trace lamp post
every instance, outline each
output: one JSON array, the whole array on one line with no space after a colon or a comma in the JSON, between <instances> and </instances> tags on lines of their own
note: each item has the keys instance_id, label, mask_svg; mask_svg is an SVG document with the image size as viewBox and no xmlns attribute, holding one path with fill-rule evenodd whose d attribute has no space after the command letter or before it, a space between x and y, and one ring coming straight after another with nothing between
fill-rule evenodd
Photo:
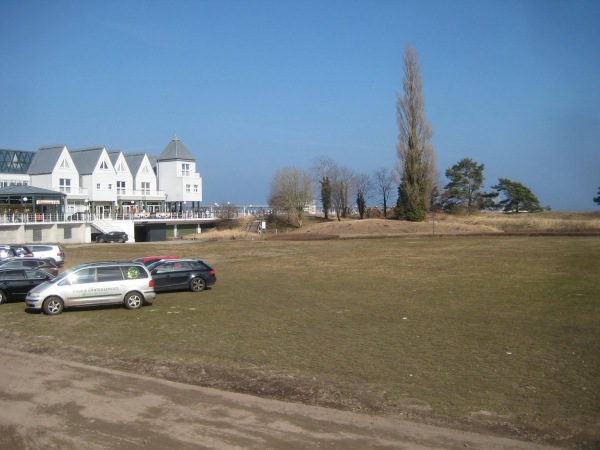
<instances>
[{"instance_id":1,"label":"lamp post","mask_svg":"<svg viewBox=\"0 0 600 450\"><path fill-rule=\"evenodd\" d=\"M22 206L22 210L24 211L24 221L26 220L27 214L27 210L24 206L24 202L25 204L28 200L28 198L27 197L23 197L21 202Z\"/></svg>"}]
</instances>

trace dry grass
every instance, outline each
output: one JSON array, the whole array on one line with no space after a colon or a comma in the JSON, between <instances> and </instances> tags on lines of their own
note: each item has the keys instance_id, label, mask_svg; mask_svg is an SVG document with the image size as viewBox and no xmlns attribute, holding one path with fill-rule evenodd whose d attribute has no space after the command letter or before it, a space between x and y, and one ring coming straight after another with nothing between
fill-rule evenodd
<instances>
[{"instance_id":1,"label":"dry grass","mask_svg":"<svg viewBox=\"0 0 600 450\"><path fill-rule=\"evenodd\" d=\"M365 236L380 236L446 235L528 233L562 233L566 234L589 233L600 233L600 212L542 212L532 214L524 213L518 214L482 213L465 216L460 216L438 213L429 216L426 221L417 223L387 219L363 219L326 220L313 216L307 216L301 228L290 227L282 221L270 221L265 236L247 232L248 225L252 217L229 221L218 228L198 234L187 235L183 238L198 240L250 240L282 235L306 235L302 238L309 238L313 235L323 235L346 238Z\"/></svg>"},{"instance_id":2,"label":"dry grass","mask_svg":"<svg viewBox=\"0 0 600 450\"><path fill-rule=\"evenodd\" d=\"M218 282L214 288L201 293L181 292L160 294L154 305L135 312L115 307L68 311L56 317L25 313L21 302L1 305L0 341L4 346L48 353L171 379L288 400L450 423L470 428L484 426L532 440L578 448L597 448L600 443L600 371L598 324L600 320L600 239L596 237L514 237L500 231L492 237L457 236L443 239L411 238L408 231L395 231L395 236L404 233L405 239L344 239L297 242L232 238L162 243L86 245L67 247L67 266L91 260L130 259L148 254L177 254L183 257L201 257L217 269ZM306 229L288 234L347 227L364 234L361 228L406 225L397 221L328 222L313 219ZM440 224L481 230L481 224L469 224L469 220L487 220L500 230L512 217L480 215L476 218L437 217ZM544 214L547 226L573 231L571 220L590 230L599 217ZM214 232L236 237L235 229Z\"/></svg>"},{"instance_id":3,"label":"dry grass","mask_svg":"<svg viewBox=\"0 0 600 450\"><path fill-rule=\"evenodd\" d=\"M521 231L569 232L600 232L600 212L540 212L531 214L517 214L483 213L471 216L466 216L458 218L453 218L449 216L444 220L456 221L460 221L465 224L473 226L488 226L504 232Z\"/></svg>"}]
</instances>

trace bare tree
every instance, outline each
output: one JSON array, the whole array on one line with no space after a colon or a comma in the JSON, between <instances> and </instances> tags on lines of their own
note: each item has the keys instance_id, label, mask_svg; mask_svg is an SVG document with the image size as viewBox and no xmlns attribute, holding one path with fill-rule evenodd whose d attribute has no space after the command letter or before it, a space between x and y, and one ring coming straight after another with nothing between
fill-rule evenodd
<instances>
[{"instance_id":1,"label":"bare tree","mask_svg":"<svg viewBox=\"0 0 600 450\"><path fill-rule=\"evenodd\" d=\"M384 217L387 218L388 200L393 187L394 181L389 169L385 168L380 168L375 171L373 178L374 182L374 187L378 192L381 197Z\"/></svg>"},{"instance_id":2,"label":"bare tree","mask_svg":"<svg viewBox=\"0 0 600 450\"><path fill-rule=\"evenodd\" d=\"M364 173L359 173L354 176L354 187L356 194L356 198L359 215L360 219L363 219L366 208L367 201L370 199L372 193L373 187L373 180L368 174Z\"/></svg>"},{"instance_id":3,"label":"bare tree","mask_svg":"<svg viewBox=\"0 0 600 450\"><path fill-rule=\"evenodd\" d=\"M312 199L312 180L309 174L299 169L291 167L277 170L272 180L269 201L270 206L276 211L287 214L289 223L299 228L302 227L303 219L304 209Z\"/></svg>"},{"instance_id":4,"label":"bare tree","mask_svg":"<svg viewBox=\"0 0 600 450\"><path fill-rule=\"evenodd\" d=\"M397 151L400 177L399 196L397 204L397 213L400 218L413 221L420 221L425 220L430 204L436 176L436 159L434 150L430 141L433 133L430 123L426 119L424 113L424 99L422 93L421 71L417 56L413 48L408 46L404 55L403 95L397 94L397 121L399 132Z\"/></svg>"},{"instance_id":5,"label":"bare tree","mask_svg":"<svg viewBox=\"0 0 600 450\"><path fill-rule=\"evenodd\" d=\"M328 194L327 202L323 197L322 200L324 208L326 203L335 211L338 221L348 216L349 210L349 198L351 198L351 190L354 185L354 174L349 168L339 165L327 156L320 156L313 161L313 171L315 175L315 180L322 185L322 183L327 183L327 191L322 191L322 194Z\"/></svg>"},{"instance_id":6,"label":"bare tree","mask_svg":"<svg viewBox=\"0 0 600 450\"><path fill-rule=\"evenodd\" d=\"M320 191L321 201L325 219L329 219L329 212L332 206L332 187L331 182L332 176L337 170L337 165L333 160L325 156L319 156L313 160L313 167L314 179L317 185L318 190Z\"/></svg>"},{"instance_id":7,"label":"bare tree","mask_svg":"<svg viewBox=\"0 0 600 450\"><path fill-rule=\"evenodd\" d=\"M354 174L349 168L341 166L336 166L332 172L331 187L332 204L339 222L343 218L348 217L350 211L349 204L349 199L351 196L351 190L354 185Z\"/></svg>"}]
</instances>

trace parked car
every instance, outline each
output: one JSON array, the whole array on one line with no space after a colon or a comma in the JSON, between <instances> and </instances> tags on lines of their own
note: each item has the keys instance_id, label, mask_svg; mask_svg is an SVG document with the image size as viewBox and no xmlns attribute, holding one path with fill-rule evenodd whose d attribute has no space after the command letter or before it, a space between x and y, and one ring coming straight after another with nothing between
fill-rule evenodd
<instances>
[{"instance_id":1,"label":"parked car","mask_svg":"<svg viewBox=\"0 0 600 450\"><path fill-rule=\"evenodd\" d=\"M29 291L39 285L54 278L53 276L46 272L37 269L23 268L0 268L0 304L7 302L9 300L24 300Z\"/></svg>"},{"instance_id":2,"label":"parked car","mask_svg":"<svg viewBox=\"0 0 600 450\"><path fill-rule=\"evenodd\" d=\"M122 243L127 242L129 238L126 232L120 231L113 231L101 234L96 237L96 241L100 243L109 242L117 242Z\"/></svg>"},{"instance_id":3,"label":"parked car","mask_svg":"<svg viewBox=\"0 0 600 450\"><path fill-rule=\"evenodd\" d=\"M49 258L40 258L30 257L26 258L16 257L11 257L0 260L0 269L9 268L27 268L38 269L48 273L54 277L58 275L59 269L57 265Z\"/></svg>"},{"instance_id":4,"label":"parked car","mask_svg":"<svg viewBox=\"0 0 600 450\"><path fill-rule=\"evenodd\" d=\"M65 261L66 257L64 250L58 245L44 244L45 245L34 244L28 246L32 252L34 257L41 258L47 258L52 260L59 267L63 265Z\"/></svg>"},{"instance_id":5,"label":"parked car","mask_svg":"<svg viewBox=\"0 0 600 450\"><path fill-rule=\"evenodd\" d=\"M112 304L122 304L129 309L138 309L145 303L151 303L155 298L154 281L148 270L143 264L131 262L95 262L75 266L64 272L57 277L32 289L26 296L27 307L36 310L43 310L44 314L53 315L61 314L65 307L90 306Z\"/></svg>"},{"instance_id":6,"label":"parked car","mask_svg":"<svg viewBox=\"0 0 600 450\"><path fill-rule=\"evenodd\" d=\"M5 245L0 247L0 259L11 257L32 257L33 253L29 247L22 245Z\"/></svg>"},{"instance_id":7,"label":"parked car","mask_svg":"<svg viewBox=\"0 0 600 450\"><path fill-rule=\"evenodd\" d=\"M178 290L189 290L197 292L204 290L205 287L216 284L216 275L215 270L200 260L188 259L179 259L177 260L164 260L153 263L148 268L154 280L154 288L156 292Z\"/></svg>"},{"instance_id":8,"label":"parked car","mask_svg":"<svg viewBox=\"0 0 600 450\"><path fill-rule=\"evenodd\" d=\"M141 257L134 260L134 262L137 262L142 263L148 267L150 265L155 262L163 260L167 260L180 259L180 256L164 255L160 256L151 256Z\"/></svg>"}]
</instances>

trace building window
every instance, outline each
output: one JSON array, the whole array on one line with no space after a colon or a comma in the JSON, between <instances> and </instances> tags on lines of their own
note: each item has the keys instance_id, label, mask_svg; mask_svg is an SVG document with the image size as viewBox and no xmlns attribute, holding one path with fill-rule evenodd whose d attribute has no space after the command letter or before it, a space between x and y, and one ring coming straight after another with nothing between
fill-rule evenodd
<instances>
[{"instance_id":1,"label":"building window","mask_svg":"<svg viewBox=\"0 0 600 450\"><path fill-rule=\"evenodd\" d=\"M108 184L108 190L112 190L112 184Z\"/></svg>"},{"instance_id":2,"label":"building window","mask_svg":"<svg viewBox=\"0 0 600 450\"><path fill-rule=\"evenodd\" d=\"M124 162L120 162L117 167L117 172L125 172L125 167L123 163Z\"/></svg>"},{"instance_id":3,"label":"building window","mask_svg":"<svg viewBox=\"0 0 600 450\"><path fill-rule=\"evenodd\" d=\"M117 181L117 194L125 194L126 188L126 182L124 181Z\"/></svg>"},{"instance_id":4,"label":"building window","mask_svg":"<svg viewBox=\"0 0 600 450\"><path fill-rule=\"evenodd\" d=\"M97 183L96 188L96 190L101 190L101 184L99 183Z\"/></svg>"},{"instance_id":5,"label":"building window","mask_svg":"<svg viewBox=\"0 0 600 450\"><path fill-rule=\"evenodd\" d=\"M188 163L182 163L182 176L189 176L190 174L190 164Z\"/></svg>"},{"instance_id":6,"label":"building window","mask_svg":"<svg viewBox=\"0 0 600 450\"><path fill-rule=\"evenodd\" d=\"M101 163L100 168L100 169L104 170L108 170L108 166L107 162L103 160Z\"/></svg>"},{"instance_id":7,"label":"building window","mask_svg":"<svg viewBox=\"0 0 600 450\"><path fill-rule=\"evenodd\" d=\"M67 159L65 158L64 158L61 163L60 166L62 168L70 168L70 166Z\"/></svg>"},{"instance_id":8,"label":"building window","mask_svg":"<svg viewBox=\"0 0 600 450\"><path fill-rule=\"evenodd\" d=\"M191 192L190 186L188 183L186 186L186 192Z\"/></svg>"},{"instance_id":9,"label":"building window","mask_svg":"<svg viewBox=\"0 0 600 450\"><path fill-rule=\"evenodd\" d=\"M59 186L60 192L66 193L70 193L71 191L71 179L69 179L61 178L59 181Z\"/></svg>"},{"instance_id":10,"label":"building window","mask_svg":"<svg viewBox=\"0 0 600 450\"><path fill-rule=\"evenodd\" d=\"M141 185L142 195L150 195L150 182L141 182Z\"/></svg>"},{"instance_id":11,"label":"building window","mask_svg":"<svg viewBox=\"0 0 600 450\"><path fill-rule=\"evenodd\" d=\"M198 185L194 185L194 192L197 193L199 192L199 187Z\"/></svg>"}]
</instances>

